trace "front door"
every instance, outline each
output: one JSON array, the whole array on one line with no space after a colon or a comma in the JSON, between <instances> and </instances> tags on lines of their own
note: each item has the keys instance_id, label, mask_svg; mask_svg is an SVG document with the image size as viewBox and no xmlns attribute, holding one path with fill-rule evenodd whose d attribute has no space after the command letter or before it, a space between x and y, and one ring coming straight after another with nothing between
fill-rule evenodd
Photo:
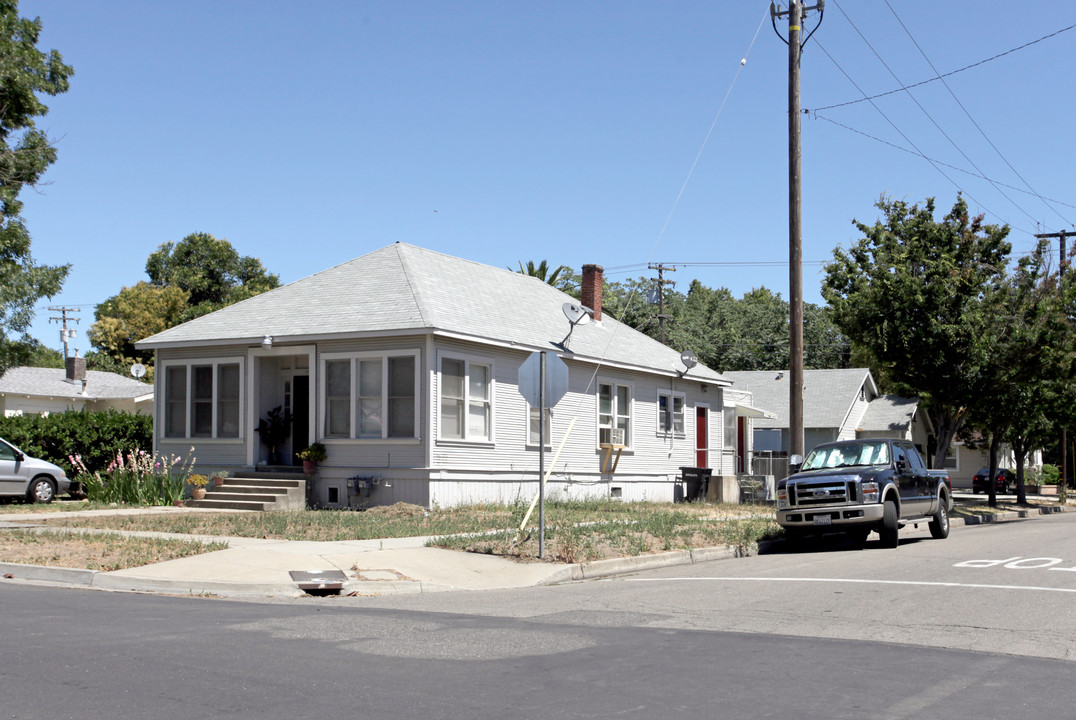
<instances>
[{"instance_id":1,"label":"front door","mask_svg":"<svg viewBox=\"0 0 1076 720\"><path fill-rule=\"evenodd\" d=\"M309 375L296 375L293 379L292 410L292 440L293 464L301 464L293 455L309 446Z\"/></svg>"},{"instance_id":2,"label":"front door","mask_svg":"<svg viewBox=\"0 0 1076 720\"><path fill-rule=\"evenodd\" d=\"M704 407L696 407L696 467L703 468L709 468L708 457L708 408Z\"/></svg>"}]
</instances>

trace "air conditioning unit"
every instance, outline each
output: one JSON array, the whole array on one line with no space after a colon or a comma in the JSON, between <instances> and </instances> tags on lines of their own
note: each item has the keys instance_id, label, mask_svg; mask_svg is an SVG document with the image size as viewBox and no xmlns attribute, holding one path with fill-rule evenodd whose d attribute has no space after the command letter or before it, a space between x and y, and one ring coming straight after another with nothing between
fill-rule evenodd
<instances>
[{"instance_id":1,"label":"air conditioning unit","mask_svg":"<svg viewBox=\"0 0 1076 720\"><path fill-rule=\"evenodd\" d=\"M625 429L621 428L615 428L610 430L610 444L616 446L622 446L626 445L625 438Z\"/></svg>"}]
</instances>

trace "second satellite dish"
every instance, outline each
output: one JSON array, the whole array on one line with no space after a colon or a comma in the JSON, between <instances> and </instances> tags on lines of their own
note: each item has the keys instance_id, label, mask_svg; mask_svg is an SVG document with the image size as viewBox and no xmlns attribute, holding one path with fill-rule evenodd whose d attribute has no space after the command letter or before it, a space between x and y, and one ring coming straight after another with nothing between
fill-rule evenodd
<instances>
[{"instance_id":1,"label":"second satellite dish","mask_svg":"<svg viewBox=\"0 0 1076 720\"><path fill-rule=\"evenodd\" d=\"M564 314L573 326L577 324L585 324L590 321L592 311L585 307L574 303L567 302L562 304L562 310Z\"/></svg>"},{"instance_id":2,"label":"second satellite dish","mask_svg":"<svg viewBox=\"0 0 1076 720\"><path fill-rule=\"evenodd\" d=\"M681 355L681 360L685 367L689 370L696 366L698 362L697 354L690 350L684 350Z\"/></svg>"}]
</instances>

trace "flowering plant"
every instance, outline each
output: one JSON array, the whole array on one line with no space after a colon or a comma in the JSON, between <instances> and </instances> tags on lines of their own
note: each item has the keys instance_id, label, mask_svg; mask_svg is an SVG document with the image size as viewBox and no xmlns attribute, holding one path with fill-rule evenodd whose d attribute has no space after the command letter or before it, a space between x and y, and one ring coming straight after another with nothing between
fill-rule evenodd
<instances>
[{"instance_id":1,"label":"flowering plant","mask_svg":"<svg viewBox=\"0 0 1076 720\"><path fill-rule=\"evenodd\" d=\"M157 455L141 450L118 453L105 471L90 471L79 454L69 457L75 476L71 479L81 483L91 501L109 503L139 505L169 505L183 497L184 485L183 478L189 474L195 460L192 447L186 457Z\"/></svg>"},{"instance_id":2,"label":"flowering plant","mask_svg":"<svg viewBox=\"0 0 1076 720\"><path fill-rule=\"evenodd\" d=\"M207 476L200 474L189 475L187 479L187 483L195 487L204 487L210 482Z\"/></svg>"}]
</instances>

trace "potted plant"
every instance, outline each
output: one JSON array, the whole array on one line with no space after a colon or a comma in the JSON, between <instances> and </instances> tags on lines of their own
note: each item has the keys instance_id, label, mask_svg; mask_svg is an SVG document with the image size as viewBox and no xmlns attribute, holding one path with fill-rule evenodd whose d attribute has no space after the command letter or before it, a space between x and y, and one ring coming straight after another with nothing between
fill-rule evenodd
<instances>
[{"instance_id":1,"label":"potted plant","mask_svg":"<svg viewBox=\"0 0 1076 720\"><path fill-rule=\"evenodd\" d=\"M197 474L187 477L187 482L191 487L191 499L198 500L204 499L206 492L206 486L210 480L205 475Z\"/></svg>"},{"instance_id":2,"label":"potted plant","mask_svg":"<svg viewBox=\"0 0 1076 720\"><path fill-rule=\"evenodd\" d=\"M260 419L255 431L259 433L262 443L269 448L269 456L268 461L270 465L277 465L281 463L280 448L291 434L291 413L283 410L281 406L276 406L268 412L265 418Z\"/></svg>"},{"instance_id":3,"label":"potted plant","mask_svg":"<svg viewBox=\"0 0 1076 720\"><path fill-rule=\"evenodd\" d=\"M302 460L303 464L304 473L311 474L315 472L317 463L326 460L327 454L325 445L319 442L315 442L296 454Z\"/></svg>"},{"instance_id":4,"label":"potted plant","mask_svg":"<svg viewBox=\"0 0 1076 720\"><path fill-rule=\"evenodd\" d=\"M228 472L224 471L219 471L214 473L213 478L213 485L218 488L222 487L226 478L228 477Z\"/></svg>"}]
</instances>

